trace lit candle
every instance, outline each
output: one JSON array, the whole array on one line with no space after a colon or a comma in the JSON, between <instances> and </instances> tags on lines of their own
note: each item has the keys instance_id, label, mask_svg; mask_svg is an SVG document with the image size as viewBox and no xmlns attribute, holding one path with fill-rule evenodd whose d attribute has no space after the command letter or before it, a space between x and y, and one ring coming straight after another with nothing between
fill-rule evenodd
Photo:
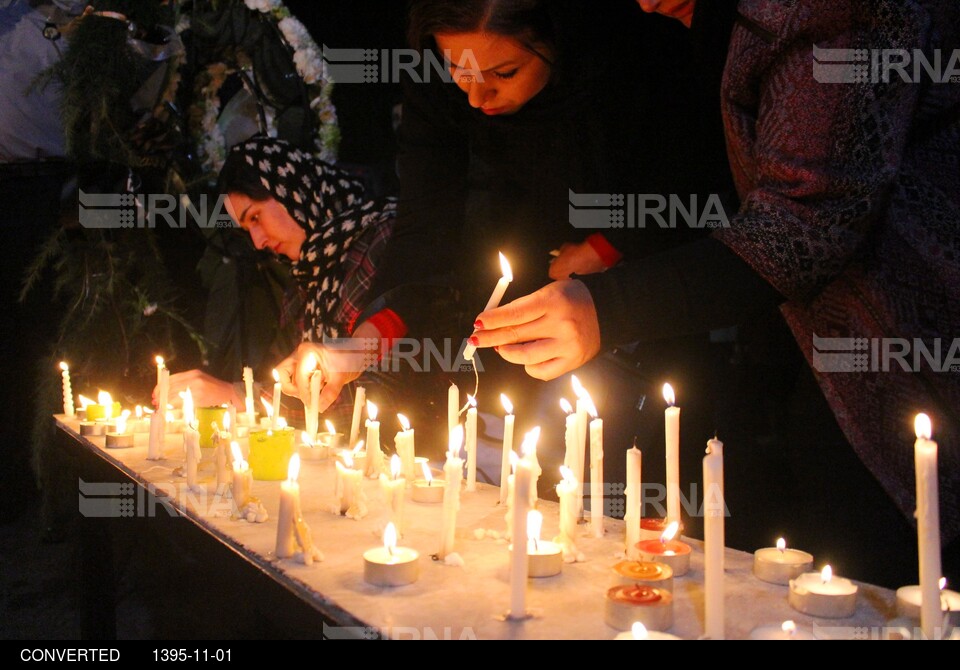
<instances>
[{"instance_id":1,"label":"lit candle","mask_svg":"<svg viewBox=\"0 0 960 670\"><path fill-rule=\"evenodd\" d=\"M613 570L614 576L613 581L614 585L624 584L628 585L633 584L650 586L673 592L673 569L666 563L642 561L621 561L614 566Z\"/></svg>"},{"instance_id":2,"label":"lit candle","mask_svg":"<svg viewBox=\"0 0 960 670\"><path fill-rule=\"evenodd\" d=\"M920 413L915 418L915 439L916 511L919 555L919 584L921 592L921 630L927 639L936 639L938 629L942 629L942 615L940 605L938 582L942 576L939 517L938 478L938 444L932 440L932 422L926 414Z\"/></svg>"},{"instance_id":3,"label":"lit candle","mask_svg":"<svg viewBox=\"0 0 960 670\"><path fill-rule=\"evenodd\" d=\"M164 366L163 358L158 356L157 361L158 369L157 410L165 413L169 403L169 382L170 370Z\"/></svg>"},{"instance_id":4,"label":"lit candle","mask_svg":"<svg viewBox=\"0 0 960 670\"><path fill-rule=\"evenodd\" d=\"M917 620L921 619L922 599L921 588L917 585L898 588L896 594L897 610L898 616ZM955 628L960 625L960 593L946 589L947 579L941 578L939 582L939 599L941 611L941 616L945 617L947 626ZM943 630L941 637L945 636L947 631Z\"/></svg>"},{"instance_id":5,"label":"lit candle","mask_svg":"<svg viewBox=\"0 0 960 670\"><path fill-rule=\"evenodd\" d=\"M626 454L626 509L624 518L625 524L625 555L629 558L635 558L637 554L636 544L640 541L640 528L642 509L642 454L635 444Z\"/></svg>"},{"instance_id":6,"label":"lit candle","mask_svg":"<svg viewBox=\"0 0 960 670\"><path fill-rule=\"evenodd\" d=\"M367 401L367 412L368 418L365 423L366 431L366 449L367 453L366 468L366 476L375 479L385 470L383 453L380 444L380 424L377 420L378 412L377 406L372 401Z\"/></svg>"},{"instance_id":7,"label":"lit candle","mask_svg":"<svg viewBox=\"0 0 960 670\"><path fill-rule=\"evenodd\" d=\"M144 408L140 405L135 405L134 418L128 422L128 429L133 433L148 433L150 429L149 419L144 416Z\"/></svg>"},{"instance_id":8,"label":"lit candle","mask_svg":"<svg viewBox=\"0 0 960 670\"><path fill-rule=\"evenodd\" d=\"M467 411L465 433L465 447L467 458L467 480L465 489L468 493L476 491L477 457L477 406L476 399L472 396L468 394L468 402L469 408Z\"/></svg>"},{"instance_id":9,"label":"lit candle","mask_svg":"<svg viewBox=\"0 0 960 670\"><path fill-rule=\"evenodd\" d=\"M159 409L150 415L149 439L148 444L147 459L152 461L163 460L163 452L166 430L165 426L166 422L165 412Z\"/></svg>"},{"instance_id":10,"label":"lit candle","mask_svg":"<svg viewBox=\"0 0 960 670\"><path fill-rule=\"evenodd\" d=\"M675 406L675 394L671 384L665 384L663 388L663 395L668 406L665 411L666 478L667 482L667 522L680 521L679 455L679 428L680 408Z\"/></svg>"},{"instance_id":11,"label":"lit candle","mask_svg":"<svg viewBox=\"0 0 960 670\"><path fill-rule=\"evenodd\" d=\"M414 549L402 547L397 547L397 530L391 522L384 531L383 546L366 551L363 555L364 563L364 580L368 583L375 586L398 587L416 582L419 576L419 553Z\"/></svg>"},{"instance_id":12,"label":"lit candle","mask_svg":"<svg viewBox=\"0 0 960 670\"><path fill-rule=\"evenodd\" d=\"M185 455L185 470L188 488L194 489L198 488L197 479L197 473L199 462L201 458L200 438L194 414L192 394L189 386L184 394L183 405L184 426L183 435L183 443Z\"/></svg>"},{"instance_id":13,"label":"lit candle","mask_svg":"<svg viewBox=\"0 0 960 670\"><path fill-rule=\"evenodd\" d=\"M114 402L109 392L99 390L97 403L87 405L86 410L86 421L109 421L120 413L120 402Z\"/></svg>"},{"instance_id":14,"label":"lit candle","mask_svg":"<svg viewBox=\"0 0 960 670\"><path fill-rule=\"evenodd\" d=\"M513 412L513 406L507 395L501 394L500 399L506 413L504 420L504 428L502 448L502 454L499 504L506 505L508 501L507 480L511 473L510 456L512 449L515 419Z\"/></svg>"},{"instance_id":15,"label":"lit candle","mask_svg":"<svg viewBox=\"0 0 960 670\"><path fill-rule=\"evenodd\" d=\"M234 441L229 444L233 460L232 491L232 495L234 507L233 511L235 516L239 517L243 516L243 509L250 497L250 492L252 485L252 478L250 469L248 464L243 457L242 452L238 443Z\"/></svg>"},{"instance_id":16,"label":"lit candle","mask_svg":"<svg viewBox=\"0 0 960 670\"><path fill-rule=\"evenodd\" d=\"M105 447L109 449L115 449L130 448L134 446L134 436L128 429L127 420L130 415L130 410L124 410L117 419L113 430L106 433Z\"/></svg>"},{"instance_id":17,"label":"lit candle","mask_svg":"<svg viewBox=\"0 0 960 670\"><path fill-rule=\"evenodd\" d=\"M429 466L426 462L421 462L423 479L419 479L414 482L412 494L413 502L433 504L441 503L444 500L445 480L435 481Z\"/></svg>"},{"instance_id":18,"label":"lit candle","mask_svg":"<svg viewBox=\"0 0 960 670\"><path fill-rule=\"evenodd\" d=\"M244 365L242 375L245 388L245 425L250 426L254 426L256 422L254 397L253 374L253 368Z\"/></svg>"},{"instance_id":19,"label":"lit candle","mask_svg":"<svg viewBox=\"0 0 960 670\"><path fill-rule=\"evenodd\" d=\"M295 527L296 521L299 516L300 496L300 489L297 481L300 467L299 455L293 455L289 462L287 479L281 483L275 553L278 558L287 558L293 556L296 551L296 542Z\"/></svg>"},{"instance_id":20,"label":"lit candle","mask_svg":"<svg viewBox=\"0 0 960 670\"><path fill-rule=\"evenodd\" d=\"M463 427L458 424L450 434L449 449L444 467L444 471L446 483L444 493L442 513L442 532L440 549L438 553L439 558L443 559L454 550L457 514L460 506L460 490L463 474L463 461L459 456L463 442Z\"/></svg>"},{"instance_id":21,"label":"lit candle","mask_svg":"<svg viewBox=\"0 0 960 670\"><path fill-rule=\"evenodd\" d=\"M761 548L754 553L754 574L760 579L767 582L776 584L787 585L789 581L808 571L812 570L814 557L806 552L794 549L787 549L785 538L779 538L776 543L776 547Z\"/></svg>"},{"instance_id":22,"label":"lit candle","mask_svg":"<svg viewBox=\"0 0 960 670\"><path fill-rule=\"evenodd\" d=\"M165 362L163 356L155 355L155 361L157 369L157 385L159 386L161 382L163 377L162 372L165 368Z\"/></svg>"},{"instance_id":23,"label":"lit candle","mask_svg":"<svg viewBox=\"0 0 960 670\"><path fill-rule=\"evenodd\" d=\"M450 387L448 389L448 401L447 405L448 413L448 433L453 431L459 423L459 390L456 384L451 383Z\"/></svg>"},{"instance_id":24,"label":"lit candle","mask_svg":"<svg viewBox=\"0 0 960 670\"><path fill-rule=\"evenodd\" d=\"M617 585L608 589L606 596L605 619L606 624L619 631L631 631L636 622L642 623L649 629L661 631L669 629L673 624L673 597L669 591L642 585Z\"/></svg>"},{"instance_id":25,"label":"lit candle","mask_svg":"<svg viewBox=\"0 0 960 670\"><path fill-rule=\"evenodd\" d=\"M381 487L384 495L385 502L389 512L390 520L397 529L398 533L402 536L404 529L404 508L406 480L401 475L402 466L400 457L395 454L391 457L390 466L390 477L385 473L379 474Z\"/></svg>"},{"instance_id":26,"label":"lit candle","mask_svg":"<svg viewBox=\"0 0 960 670\"><path fill-rule=\"evenodd\" d=\"M318 362L315 355L311 351L305 359L305 363L306 369L309 373L309 401L305 405L305 428L307 433L315 440L319 429L319 400L322 377L320 370L318 368Z\"/></svg>"},{"instance_id":27,"label":"lit candle","mask_svg":"<svg viewBox=\"0 0 960 670\"><path fill-rule=\"evenodd\" d=\"M339 500L339 514L358 521L365 516L367 511L362 485L363 470L354 468L353 452L344 450L340 455L340 459L336 464L337 476L336 495ZM359 442L358 447L362 446L363 442Z\"/></svg>"},{"instance_id":28,"label":"lit candle","mask_svg":"<svg viewBox=\"0 0 960 670\"><path fill-rule=\"evenodd\" d=\"M565 413L565 447L564 464L572 473L576 473L576 459L578 451L578 434L577 417L570 402L565 398L560 398L560 407Z\"/></svg>"},{"instance_id":29,"label":"lit candle","mask_svg":"<svg viewBox=\"0 0 960 670\"><path fill-rule=\"evenodd\" d=\"M353 449L360 438L360 424L362 412L366 405L365 388L361 386L357 386L355 392L354 405L348 447Z\"/></svg>"},{"instance_id":30,"label":"lit candle","mask_svg":"<svg viewBox=\"0 0 960 670\"><path fill-rule=\"evenodd\" d=\"M852 616L856 610L858 588L848 579L834 577L831 566L826 565L820 573L805 573L790 581L788 603L799 612L813 616L828 618L843 618Z\"/></svg>"},{"instance_id":31,"label":"lit candle","mask_svg":"<svg viewBox=\"0 0 960 670\"><path fill-rule=\"evenodd\" d=\"M562 570L562 549L558 543L541 540L543 514L536 510L529 510L527 520L528 545L527 549L528 559L528 578L544 578L558 575Z\"/></svg>"},{"instance_id":32,"label":"lit candle","mask_svg":"<svg viewBox=\"0 0 960 670\"><path fill-rule=\"evenodd\" d=\"M585 394L585 403L588 414L592 417L589 427L590 437L591 506L591 526L594 537L603 537L604 529L603 500L604 500L603 485L603 421L598 416L598 412L589 394Z\"/></svg>"},{"instance_id":33,"label":"lit candle","mask_svg":"<svg viewBox=\"0 0 960 670\"><path fill-rule=\"evenodd\" d=\"M798 628L794 621L788 620L779 625L771 625L759 626L750 631L749 640L816 640L817 638L813 632Z\"/></svg>"},{"instance_id":34,"label":"lit candle","mask_svg":"<svg viewBox=\"0 0 960 670\"><path fill-rule=\"evenodd\" d=\"M333 423L328 418L324 422L326 431L318 436L318 444L323 446L332 451L338 450L340 441L343 436L343 433L338 433Z\"/></svg>"},{"instance_id":35,"label":"lit candle","mask_svg":"<svg viewBox=\"0 0 960 670\"><path fill-rule=\"evenodd\" d=\"M280 426L279 422L281 417L280 409L281 403L281 384L278 371L274 368L272 375L275 381L273 393L271 418L272 418L271 428L277 430Z\"/></svg>"},{"instance_id":36,"label":"lit candle","mask_svg":"<svg viewBox=\"0 0 960 670\"><path fill-rule=\"evenodd\" d=\"M539 463L537 449L541 428L538 426L525 434L524 439L521 445L521 451L524 459L530 464L531 470L531 483L528 504L532 509L536 506L538 499L538 480L542 473L542 469Z\"/></svg>"},{"instance_id":37,"label":"lit candle","mask_svg":"<svg viewBox=\"0 0 960 670\"><path fill-rule=\"evenodd\" d=\"M75 412L69 368L67 362L60 362L59 366L61 370L62 383L63 413L68 417L75 417Z\"/></svg>"},{"instance_id":38,"label":"lit candle","mask_svg":"<svg viewBox=\"0 0 960 670\"><path fill-rule=\"evenodd\" d=\"M725 638L724 574L725 528L725 507L723 461L723 444L716 438L709 440L703 463L704 500L704 513L705 633L709 639L720 640Z\"/></svg>"},{"instance_id":39,"label":"lit candle","mask_svg":"<svg viewBox=\"0 0 960 670\"><path fill-rule=\"evenodd\" d=\"M513 279L512 271L509 263L503 254L499 252L499 257L502 275L495 288L483 311L487 311L496 308L500 303L510 283ZM472 360L476 350L475 346L468 344L464 350L463 356L465 360Z\"/></svg>"},{"instance_id":40,"label":"lit candle","mask_svg":"<svg viewBox=\"0 0 960 670\"><path fill-rule=\"evenodd\" d=\"M572 375L572 385L577 398L576 405L576 443L577 447L572 468L574 475L582 487L578 494L577 514L578 520L582 515L584 507L582 486L585 482L584 474L586 458L586 444L588 428L586 392L576 375Z\"/></svg>"},{"instance_id":41,"label":"lit candle","mask_svg":"<svg viewBox=\"0 0 960 670\"><path fill-rule=\"evenodd\" d=\"M86 420L86 410L89 405L93 404L93 401L82 394L78 394L78 402L80 406L77 412L77 416L82 420Z\"/></svg>"},{"instance_id":42,"label":"lit candle","mask_svg":"<svg viewBox=\"0 0 960 670\"><path fill-rule=\"evenodd\" d=\"M223 430L219 430L215 424L214 429L214 435L216 440L215 451L215 457L217 481L217 490L224 488L230 483L231 475L228 466L228 451L232 436L230 431L231 427L231 415L229 411L224 411L222 417Z\"/></svg>"},{"instance_id":43,"label":"lit candle","mask_svg":"<svg viewBox=\"0 0 960 670\"><path fill-rule=\"evenodd\" d=\"M404 478L412 485L417 473L416 467L415 444L415 434L407 417L402 414L397 414L397 419L401 426L401 430L395 436L395 450L401 461L401 468Z\"/></svg>"},{"instance_id":44,"label":"lit candle","mask_svg":"<svg viewBox=\"0 0 960 670\"><path fill-rule=\"evenodd\" d=\"M521 459L514 474L513 509L513 539L511 547L511 592L510 607L508 616L512 619L521 619L527 617L526 597L528 573L527 528L530 490L532 479L531 463L526 459Z\"/></svg>"},{"instance_id":45,"label":"lit candle","mask_svg":"<svg viewBox=\"0 0 960 670\"><path fill-rule=\"evenodd\" d=\"M507 509L505 517L506 527L506 539L511 540L513 536L513 517L514 483L515 479L514 475L519 458L515 452L511 451L508 458L511 471L507 479L507 492L508 496Z\"/></svg>"},{"instance_id":46,"label":"lit candle","mask_svg":"<svg viewBox=\"0 0 960 670\"><path fill-rule=\"evenodd\" d=\"M658 540L645 540L638 543L637 548L641 560L663 562L672 568L676 577L684 576L689 570L691 553L691 548L688 544L674 539L679 529L679 524L675 521L671 523Z\"/></svg>"},{"instance_id":47,"label":"lit candle","mask_svg":"<svg viewBox=\"0 0 960 670\"><path fill-rule=\"evenodd\" d=\"M579 495L579 483L574 476L570 468L561 465L562 482L558 483L556 489L559 499L560 505L559 534L556 540L563 548L565 562L575 562L579 557L579 552L576 545L577 509L577 502Z\"/></svg>"},{"instance_id":48,"label":"lit candle","mask_svg":"<svg viewBox=\"0 0 960 670\"><path fill-rule=\"evenodd\" d=\"M634 641L641 640L679 640L683 639L674 635L657 631L649 631L642 622L637 621L633 623L630 631L618 633L615 639L619 641L628 640Z\"/></svg>"}]
</instances>

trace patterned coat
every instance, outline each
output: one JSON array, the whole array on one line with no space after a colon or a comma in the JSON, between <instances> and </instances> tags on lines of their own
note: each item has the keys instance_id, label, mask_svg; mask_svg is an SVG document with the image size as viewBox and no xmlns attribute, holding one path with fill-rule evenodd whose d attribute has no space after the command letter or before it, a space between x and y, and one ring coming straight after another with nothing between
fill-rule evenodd
<instances>
[{"instance_id":1,"label":"patterned coat","mask_svg":"<svg viewBox=\"0 0 960 670\"><path fill-rule=\"evenodd\" d=\"M914 513L913 417L919 410L930 414L939 445L941 528L946 543L960 535L960 369L949 370L951 361L960 365L960 183L960 82L935 84L922 67L916 84L864 70L850 83L823 83L831 74L821 63L843 59L819 52L816 65L814 49L855 49L845 59L872 58L878 49L923 50L931 63L935 49L940 49L944 70L959 46L960 9L956 0L742 0L723 82L722 103L731 165L743 205L732 226L716 235L788 299L781 309L854 450L908 517ZM942 371L921 359L918 371L913 371L917 337L947 369ZM897 351L904 342L911 348L906 370L883 351ZM817 338L852 338L849 351ZM942 348L938 358L934 348L938 337ZM822 356L831 347L839 357Z\"/></svg>"}]
</instances>

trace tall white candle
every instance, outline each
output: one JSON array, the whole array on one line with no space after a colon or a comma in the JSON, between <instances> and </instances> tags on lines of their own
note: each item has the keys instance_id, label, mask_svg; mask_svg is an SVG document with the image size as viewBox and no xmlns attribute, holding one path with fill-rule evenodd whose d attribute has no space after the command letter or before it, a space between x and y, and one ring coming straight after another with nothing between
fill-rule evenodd
<instances>
[{"instance_id":1,"label":"tall white candle","mask_svg":"<svg viewBox=\"0 0 960 670\"><path fill-rule=\"evenodd\" d=\"M577 501L580 484L575 478L570 468L562 465L561 470L562 479L556 488L560 503L559 534L556 540L563 548L564 558L569 562L575 560L578 553L576 545L577 507Z\"/></svg>"},{"instance_id":2,"label":"tall white candle","mask_svg":"<svg viewBox=\"0 0 960 670\"><path fill-rule=\"evenodd\" d=\"M252 484L252 474L250 470L249 465L243 457L239 444L235 441L231 441L230 446L232 461L232 496L234 507L234 514L241 517L243 508L250 497L250 492Z\"/></svg>"},{"instance_id":3,"label":"tall white candle","mask_svg":"<svg viewBox=\"0 0 960 670\"><path fill-rule=\"evenodd\" d=\"M577 450L572 469L576 479L581 485L586 481L584 476L586 457L586 441L588 429L588 419L587 404L585 398L586 392L576 375L572 375L572 386L577 397L576 406L576 439ZM584 507L583 502L583 490L578 492L577 515L579 519L582 515Z\"/></svg>"},{"instance_id":4,"label":"tall white candle","mask_svg":"<svg viewBox=\"0 0 960 670\"><path fill-rule=\"evenodd\" d=\"M150 425L147 458L149 460L162 460L166 429L165 428L165 411L157 410L150 415Z\"/></svg>"},{"instance_id":5,"label":"tall white candle","mask_svg":"<svg viewBox=\"0 0 960 670\"><path fill-rule=\"evenodd\" d=\"M499 503L503 505L507 504L508 499L507 480L511 473L510 455L512 451L515 417L513 413L513 406L507 395L501 394L500 399L506 413L504 420L504 428L502 448L502 454Z\"/></svg>"},{"instance_id":6,"label":"tall white candle","mask_svg":"<svg viewBox=\"0 0 960 670\"><path fill-rule=\"evenodd\" d=\"M185 470L188 488L193 489L198 487L197 477L198 467L201 456L198 430L194 414L194 410L191 389L188 387L184 395L183 406L184 423L183 438L185 457Z\"/></svg>"},{"instance_id":7,"label":"tall white candle","mask_svg":"<svg viewBox=\"0 0 960 670\"><path fill-rule=\"evenodd\" d=\"M157 355L155 358L155 362L157 367L157 385L159 386L161 379L161 374L165 367L165 362L162 356Z\"/></svg>"},{"instance_id":8,"label":"tall white candle","mask_svg":"<svg viewBox=\"0 0 960 670\"><path fill-rule=\"evenodd\" d=\"M679 454L679 448L680 408L675 406L675 394L671 384L665 384L663 388L664 399L668 405L665 411L665 444L666 454L665 458L667 486L667 522L675 521L680 522Z\"/></svg>"},{"instance_id":9,"label":"tall white candle","mask_svg":"<svg viewBox=\"0 0 960 670\"><path fill-rule=\"evenodd\" d=\"M353 449L360 438L360 424L362 412L366 405L365 388L361 386L356 387L354 405L351 425L351 429L348 444L348 448Z\"/></svg>"},{"instance_id":10,"label":"tall white candle","mask_svg":"<svg viewBox=\"0 0 960 670\"><path fill-rule=\"evenodd\" d=\"M467 456L467 480L465 489L468 493L476 491L477 460L477 422L478 418L476 400L473 396L468 395L468 401L469 407L466 418L465 437L465 448Z\"/></svg>"},{"instance_id":11,"label":"tall white candle","mask_svg":"<svg viewBox=\"0 0 960 670\"><path fill-rule=\"evenodd\" d=\"M442 529L441 544L438 556L442 559L454 551L457 513L460 505L460 491L463 474L463 461L459 456L463 442L463 428L458 424L451 432L450 436L449 449L444 467L444 471L446 483L442 511Z\"/></svg>"},{"instance_id":12,"label":"tall white candle","mask_svg":"<svg viewBox=\"0 0 960 670\"><path fill-rule=\"evenodd\" d=\"M401 475L402 466L399 456L395 454L391 457L390 468L390 476L383 472L379 475L381 487L384 497L390 520L396 528L398 533L403 534L404 530L404 508L406 480Z\"/></svg>"},{"instance_id":13,"label":"tall white candle","mask_svg":"<svg viewBox=\"0 0 960 670\"><path fill-rule=\"evenodd\" d=\"M367 453L366 468L366 476L373 478L377 478L381 473L385 471L384 462L384 458L380 443L380 423L377 419L378 413L378 407L372 402L367 400L367 411L368 419L365 424L366 430L366 449Z\"/></svg>"},{"instance_id":14,"label":"tall white candle","mask_svg":"<svg viewBox=\"0 0 960 670\"><path fill-rule=\"evenodd\" d=\"M566 398L560 398L560 407L565 413L565 433L564 440L565 444L564 465L572 471L570 472L575 472L575 465L578 446L577 445L577 418L572 406Z\"/></svg>"},{"instance_id":15,"label":"tall white candle","mask_svg":"<svg viewBox=\"0 0 960 670\"><path fill-rule=\"evenodd\" d=\"M395 449L401 460L401 465L402 473L408 484L412 484L417 475L415 449L415 434L407 417L402 414L398 414L397 417L402 430L395 435Z\"/></svg>"},{"instance_id":16,"label":"tall white candle","mask_svg":"<svg viewBox=\"0 0 960 670\"><path fill-rule=\"evenodd\" d=\"M76 413L73 398L72 388L68 364L62 361L59 366L61 370L62 384L63 414L69 417L74 417Z\"/></svg>"},{"instance_id":17,"label":"tall white candle","mask_svg":"<svg viewBox=\"0 0 960 670\"><path fill-rule=\"evenodd\" d=\"M311 352L306 359L307 370L312 370L309 377L309 399L305 409L305 428L311 439L316 443L316 438L319 431L319 403L322 375L318 368L318 363L316 358Z\"/></svg>"},{"instance_id":18,"label":"tall white candle","mask_svg":"<svg viewBox=\"0 0 960 670\"><path fill-rule=\"evenodd\" d=\"M530 464L531 476L531 485L529 491L529 495L528 504L531 509L536 506L538 499L538 481L542 471L539 462L537 450L541 429L538 425L524 435L524 439L521 445L521 451L524 459Z\"/></svg>"},{"instance_id":19,"label":"tall white candle","mask_svg":"<svg viewBox=\"0 0 960 670\"><path fill-rule=\"evenodd\" d=\"M938 444L932 440L932 422L926 414L921 413L915 417L915 430L917 438L915 444L916 496L917 500L916 515L918 532L919 574L921 597L921 630L928 640L936 639L938 631L942 634L943 621L939 583L942 575L939 518L938 473Z\"/></svg>"},{"instance_id":20,"label":"tall white candle","mask_svg":"<svg viewBox=\"0 0 960 670\"><path fill-rule=\"evenodd\" d=\"M495 288L483 311L487 311L496 307L499 305L510 283L513 279L512 271L509 263L504 255L500 252L499 256L502 275ZM463 356L465 360L472 360L472 359L477 348L469 344L465 347Z\"/></svg>"},{"instance_id":21,"label":"tall white candle","mask_svg":"<svg viewBox=\"0 0 960 670\"><path fill-rule=\"evenodd\" d=\"M626 528L625 543L625 551L627 558L634 559L637 555L636 545L640 540L640 527L642 512L642 453L635 446L626 452L626 510L624 518Z\"/></svg>"},{"instance_id":22,"label":"tall white candle","mask_svg":"<svg viewBox=\"0 0 960 670\"><path fill-rule=\"evenodd\" d=\"M272 405L272 422L271 426L272 430L279 430L280 426L280 420L281 416L280 412L281 402L281 385L278 371L274 368L272 375L275 381L273 392Z\"/></svg>"},{"instance_id":23,"label":"tall white candle","mask_svg":"<svg viewBox=\"0 0 960 670\"><path fill-rule=\"evenodd\" d=\"M225 409L222 419L223 430L217 430L215 427L216 446L215 453L217 484L217 490L221 490L221 487L226 487L230 482L232 478L228 466L229 456L229 446L232 438L231 431L231 415L229 411Z\"/></svg>"},{"instance_id":24,"label":"tall white candle","mask_svg":"<svg viewBox=\"0 0 960 670\"><path fill-rule=\"evenodd\" d=\"M603 421L599 418L596 408L588 395L588 413L593 417L589 425L590 435L590 462L591 484L591 526L594 537L603 537L604 531L604 516L603 512L604 502L603 428Z\"/></svg>"},{"instance_id":25,"label":"tall white candle","mask_svg":"<svg viewBox=\"0 0 960 670\"><path fill-rule=\"evenodd\" d=\"M527 617L526 598L528 572L527 527L530 491L532 480L532 464L526 459L521 459L517 466L513 494L514 498L512 510L513 526L511 557L511 586L510 617L515 619Z\"/></svg>"},{"instance_id":26,"label":"tall white candle","mask_svg":"<svg viewBox=\"0 0 960 670\"><path fill-rule=\"evenodd\" d=\"M447 404L448 414L448 434L454 430L459 423L459 390L456 384L451 383L448 389L448 400Z\"/></svg>"},{"instance_id":27,"label":"tall white candle","mask_svg":"<svg viewBox=\"0 0 960 670\"><path fill-rule=\"evenodd\" d=\"M513 536L513 507L514 475L516 467L519 461L519 456L512 450L508 456L508 461L510 468L510 473L507 478L506 491L507 489L507 511L505 516L506 528L506 539L509 541Z\"/></svg>"},{"instance_id":28,"label":"tall white candle","mask_svg":"<svg viewBox=\"0 0 960 670\"><path fill-rule=\"evenodd\" d=\"M169 403L169 378L170 372L166 367L162 367L159 371L159 375L160 381L158 385L158 402L157 411L163 413L165 417Z\"/></svg>"},{"instance_id":29,"label":"tall white candle","mask_svg":"<svg viewBox=\"0 0 960 670\"><path fill-rule=\"evenodd\" d=\"M703 463L704 501L704 555L705 573L705 632L707 637L714 640L725 639L724 573L725 529L725 507L723 461L723 444L715 438L709 441Z\"/></svg>"},{"instance_id":30,"label":"tall white candle","mask_svg":"<svg viewBox=\"0 0 960 670\"><path fill-rule=\"evenodd\" d=\"M245 390L245 403L246 425L251 426L255 425L255 417L253 375L253 368L244 365L242 373Z\"/></svg>"},{"instance_id":31,"label":"tall white candle","mask_svg":"<svg viewBox=\"0 0 960 670\"><path fill-rule=\"evenodd\" d=\"M299 474L300 462L299 454L294 454L290 459L288 467L288 478L281 485L275 553L278 558L287 558L293 556L296 551L296 525L299 514L300 502L300 491L297 479Z\"/></svg>"}]
</instances>

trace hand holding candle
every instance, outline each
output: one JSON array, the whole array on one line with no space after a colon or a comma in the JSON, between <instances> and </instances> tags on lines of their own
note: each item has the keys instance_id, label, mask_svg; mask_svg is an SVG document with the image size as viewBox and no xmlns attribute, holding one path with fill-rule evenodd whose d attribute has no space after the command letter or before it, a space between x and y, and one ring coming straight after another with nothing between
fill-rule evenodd
<instances>
[{"instance_id":1,"label":"hand holding candle","mask_svg":"<svg viewBox=\"0 0 960 670\"><path fill-rule=\"evenodd\" d=\"M509 263L504 255L501 252L499 255L502 275L495 288L483 311L487 311L496 307L499 305L510 283L513 279L512 271ZM465 347L463 355L465 360L472 360L477 347L472 341Z\"/></svg>"}]
</instances>

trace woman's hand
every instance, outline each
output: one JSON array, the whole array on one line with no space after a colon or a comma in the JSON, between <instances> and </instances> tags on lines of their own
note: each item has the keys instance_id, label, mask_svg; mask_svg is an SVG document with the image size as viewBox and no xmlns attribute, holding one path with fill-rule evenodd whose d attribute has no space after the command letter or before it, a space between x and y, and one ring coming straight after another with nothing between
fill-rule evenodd
<instances>
[{"instance_id":1,"label":"woman's hand","mask_svg":"<svg viewBox=\"0 0 960 670\"><path fill-rule=\"evenodd\" d=\"M509 362L524 365L527 373L537 379L550 380L576 369L596 356L600 350L600 331L596 312L590 292L582 282L568 279L552 283L537 291L498 308L481 313L477 318L482 326L470 340L477 347L497 347L500 355Z\"/></svg>"},{"instance_id":2,"label":"woman's hand","mask_svg":"<svg viewBox=\"0 0 960 670\"><path fill-rule=\"evenodd\" d=\"M179 394L190 388L195 407L208 407L221 405L227 403L239 408L244 408L244 399L236 394L233 383L218 379L199 369L169 375L169 401L177 407L182 401ZM156 407L158 399L156 387L152 395L153 403Z\"/></svg>"},{"instance_id":3,"label":"woman's hand","mask_svg":"<svg viewBox=\"0 0 960 670\"><path fill-rule=\"evenodd\" d=\"M556 280L568 279L573 274L579 274L583 275L603 272L606 268L600 256L591 244L585 241L577 244L567 243L561 246L559 255L551 261L549 272L550 278Z\"/></svg>"}]
</instances>

